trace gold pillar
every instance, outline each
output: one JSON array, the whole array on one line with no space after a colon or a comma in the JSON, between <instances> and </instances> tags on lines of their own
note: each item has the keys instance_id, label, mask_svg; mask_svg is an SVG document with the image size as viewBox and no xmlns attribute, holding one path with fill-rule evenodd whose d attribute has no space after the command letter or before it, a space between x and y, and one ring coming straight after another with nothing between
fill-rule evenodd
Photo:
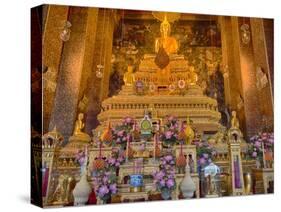
<instances>
[{"instance_id":1,"label":"gold pillar","mask_svg":"<svg viewBox=\"0 0 281 212\"><path fill-rule=\"evenodd\" d=\"M257 133L260 129L261 123L261 116L260 111L258 105L259 105L258 92L256 85L256 66L254 57L253 52L253 45L251 37L251 32L249 28L250 41L246 44L242 42L241 28L243 24L248 24L250 27L250 22L249 18L244 18L232 17L232 20L234 32L234 36L236 37L235 42L236 48L233 49L237 51L236 56L240 59L236 64L238 72L240 68L242 87L242 94L243 100L245 121L245 125L247 136L250 136Z\"/></svg>"},{"instance_id":2,"label":"gold pillar","mask_svg":"<svg viewBox=\"0 0 281 212\"><path fill-rule=\"evenodd\" d=\"M223 65L222 69L224 80L224 85L225 101L226 105L235 105L233 96L234 97L235 95L231 93L235 90L230 88L230 82L229 75L230 69L232 69L234 65L233 58L232 56L231 58L231 52L233 52L233 46L231 45L232 41L231 29L230 18L221 16L219 18L219 22L221 29L221 33L222 53L222 65Z\"/></svg>"},{"instance_id":3,"label":"gold pillar","mask_svg":"<svg viewBox=\"0 0 281 212\"><path fill-rule=\"evenodd\" d=\"M86 132L90 134L93 128L97 126L98 122L96 117L100 111L101 102L108 96L109 84L110 75L111 69L112 45L113 45L113 33L116 22L117 24L117 19L116 10L108 9L100 9L99 12L97 26L97 34L102 36L96 36L96 42L95 49L93 57L93 64L91 80L88 80L92 83L88 84L87 95L89 99L89 103L86 114L86 122L85 126ZM104 69L102 71L103 75L101 79L96 76L97 66L98 64L104 65Z\"/></svg>"},{"instance_id":4,"label":"gold pillar","mask_svg":"<svg viewBox=\"0 0 281 212\"><path fill-rule=\"evenodd\" d=\"M258 92L256 85L256 68L252 42L251 38L247 44L242 42L241 33L241 25L246 24L250 25L249 18L227 17L221 17L220 19L222 38L222 50L224 67L227 67L224 74L225 80L225 85L226 104L228 104L232 110L236 110L242 123L241 129L249 136L260 130L261 118L259 107Z\"/></svg>"},{"instance_id":5,"label":"gold pillar","mask_svg":"<svg viewBox=\"0 0 281 212\"><path fill-rule=\"evenodd\" d=\"M70 39L64 43L59 73L53 110L51 115L51 119L49 129L51 129L56 125L59 131L67 138L72 135L73 125L76 119L77 106L79 99L83 92L84 87L83 85L92 68L92 58L95 42L96 21L98 9L94 8L70 7L69 12L68 21L72 24L71 29Z\"/></svg>"},{"instance_id":6,"label":"gold pillar","mask_svg":"<svg viewBox=\"0 0 281 212\"><path fill-rule=\"evenodd\" d=\"M259 67L263 70L267 77L268 81L268 82L267 86L259 90L259 99L260 105L259 103L261 114L267 117L267 123L272 129L273 123L273 95L272 91L273 91L272 87L273 87L271 79L271 73L269 63L269 59L268 54L265 34L264 23L263 19L259 18L251 18L250 20L251 26L253 45L255 64L256 62L256 68Z\"/></svg>"},{"instance_id":7,"label":"gold pillar","mask_svg":"<svg viewBox=\"0 0 281 212\"><path fill-rule=\"evenodd\" d=\"M225 101L226 105L232 110L236 110L238 112L238 116L242 126L241 127L243 131L245 128L245 117L243 109L239 107L239 96L243 94L240 66L236 64L240 64L240 52L237 51L237 47L239 43L237 45L237 32L235 35L235 30L233 24L232 17L220 16L219 21L221 28L222 50L223 72L224 79Z\"/></svg>"},{"instance_id":8,"label":"gold pillar","mask_svg":"<svg viewBox=\"0 0 281 212\"><path fill-rule=\"evenodd\" d=\"M43 42L42 40L43 46L42 57L43 63L43 67L47 70L43 75L43 100L44 98L43 107L43 128L44 132L48 132L48 127L52 110L55 93L57 78L61 56L62 49L63 45L63 41L60 38L60 33L61 33L68 16L68 6L47 5L47 11L43 33Z\"/></svg>"}]
</instances>

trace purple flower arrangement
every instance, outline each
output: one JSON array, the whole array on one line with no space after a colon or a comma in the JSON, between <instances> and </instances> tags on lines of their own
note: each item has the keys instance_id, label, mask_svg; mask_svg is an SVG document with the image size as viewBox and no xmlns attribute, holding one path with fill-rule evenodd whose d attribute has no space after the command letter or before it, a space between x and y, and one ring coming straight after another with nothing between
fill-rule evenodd
<instances>
[{"instance_id":1,"label":"purple flower arrangement","mask_svg":"<svg viewBox=\"0 0 281 212\"><path fill-rule=\"evenodd\" d=\"M177 142L178 138L179 128L178 119L176 117L172 116L168 116L166 119L166 122L164 126L164 131L160 136L160 140L162 140L164 144L164 145L169 146L173 145Z\"/></svg>"},{"instance_id":2,"label":"purple flower arrangement","mask_svg":"<svg viewBox=\"0 0 281 212\"><path fill-rule=\"evenodd\" d=\"M135 123L134 119L130 118L131 117L126 117L123 121L121 125L117 125L113 130L113 140L114 140L116 145L120 145L124 148L126 147L126 143L132 138L131 133L131 132L133 128Z\"/></svg>"},{"instance_id":3,"label":"purple flower arrangement","mask_svg":"<svg viewBox=\"0 0 281 212\"><path fill-rule=\"evenodd\" d=\"M93 175L94 188L97 196L104 201L105 201L109 200L112 194L116 194L117 192L117 185L116 183L117 177L116 171L119 167L125 160L124 151L120 148L113 148L112 151L111 155L109 158L105 158L105 168L97 171L94 171L92 177Z\"/></svg>"},{"instance_id":4,"label":"purple flower arrangement","mask_svg":"<svg viewBox=\"0 0 281 212\"><path fill-rule=\"evenodd\" d=\"M118 148L114 148L112 151L111 157L107 158L106 161L107 164L110 169L115 169L119 168L119 167L125 160L124 151L122 151L122 150Z\"/></svg>"},{"instance_id":5,"label":"purple flower arrangement","mask_svg":"<svg viewBox=\"0 0 281 212\"><path fill-rule=\"evenodd\" d=\"M105 169L105 170L98 172L94 178L93 182L96 195L101 199L104 201L105 201L109 200L112 194L116 194L117 193L117 189L116 176L112 172Z\"/></svg>"},{"instance_id":6,"label":"purple flower arrangement","mask_svg":"<svg viewBox=\"0 0 281 212\"><path fill-rule=\"evenodd\" d=\"M250 140L248 147L248 155L250 158L262 160L263 154L262 144L264 148L264 152L271 151L273 152L274 146L274 133L270 133L264 132L262 133L260 133L251 137Z\"/></svg>"},{"instance_id":7,"label":"purple flower arrangement","mask_svg":"<svg viewBox=\"0 0 281 212\"><path fill-rule=\"evenodd\" d=\"M216 153L215 148L206 141L198 141L193 143L197 146L196 147L198 162L198 167L200 167L202 168L206 166L211 163L213 159L216 155Z\"/></svg>"},{"instance_id":8,"label":"purple flower arrangement","mask_svg":"<svg viewBox=\"0 0 281 212\"><path fill-rule=\"evenodd\" d=\"M154 182L155 183L158 190L162 192L163 190L167 190L171 192L173 190L176 188L175 173L175 159L173 155L169 154L160 158L160 167L159 171L153 172Z\"/></svg>"},{"instance_id":9,"label":"purple flower arrangement","mask_svg":"<svg viewBox=\"0 0 281 212\"><path fill-rule=\"evenodd\" d=\"M132 130L135 123L134 119L130 117L127 117L123 119L123 126L127 128L128 128L129 132L130 131Z\"/></svg>"}]
</instances>

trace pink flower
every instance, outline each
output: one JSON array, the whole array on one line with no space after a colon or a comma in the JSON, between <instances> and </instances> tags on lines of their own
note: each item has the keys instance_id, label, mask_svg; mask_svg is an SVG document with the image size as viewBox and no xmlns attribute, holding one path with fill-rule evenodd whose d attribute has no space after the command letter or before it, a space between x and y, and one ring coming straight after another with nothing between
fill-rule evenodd
<instances>
[{"instance_id":1,"label":"pink flower","mask_svg":"<svg viewBox=\"0 0 281 212\"><path fill-rule=\"evenodd\" d=\"M103 183L106 184L107 184L109 179L108 176L104 176L103 179Z\"/></svg>"},{"instance_id":2,"label":"pink flower","mask_svg":"<svg viewBox=\"0 0 281 212\"><path fill-rule=\"evenodd\" d=\"M123 130L120 131L116 134L120 137L123 136L124 132Z\"/></svg>"},{"instance_id":3,"label":"pink flower","mask_svg":"<svg viewBox=\"0 0 281 212\"><path fill-rule=\"evenodd\" d=\"M157 180L159 180L163 178L165 174L164 173L163 171L160 171L156 173L155 178Z\"/></svg>"},{"instance_id":4,"label":"pink flower","mask_svg":"<svg viewBox=\"0 0 281 212\"><path fill-rule=\"evenodd\" d=\"M209 155L205 153L204 152L203 157L206 159L208 159Z\"/></svg>"},{"instance_id":5,"label":"pink flower","mask_svg":"<svg viewBox=\"0 0 281 212\"><path fill-rule=\"evenodd\" d=\"M169 121L173 121L174 117L173 116L169 116L168 119Z\"/></svg>"},{"instance_id":6,"label":"pink flower","mask_svg":"<svg viewBox=\"0 0 281 212\"><path fill-rule=\"evenodd\" d=\"M257 141L256 141L254 145L255 145L256 148L260 148L261 146L261 142Z\"/></svg>"},{"instance_id":7,"label":"pink flower","mask_svg":"<svg viewBox=\"0 0 281 212\"><path fill-rule=\"evenodd\" d=\"M204 165L206 161L205 158L200 158L199 161L200 165Z\"/></svg>"},{"instance_id":8,"label":"pink flower","mask_svg":"<svg viewBox=\"0 0 281 212\"><path fill-rule=\"evenodd\" d=\"M108 193L109 193L109 190L107 186L104 185L102 186L98 189L98 192L99 196L103 196Z\"/></svg>"},{"instance_id":9,"label":"pink flower","mask_svg":"<svg viewBox=\"0 0 281 212\"><path fill-rule=\"evenodd\" d=\"M257 157L257 152L253 152L252 155L252 157L255 157L253 158Z\"/></svg>"},{"instance_id":10,"label":"pink flower","mask_svg":"<svg viewBox=\"0 0 281 212\"><path fill-rule=\"evenodd\" d=\"M166 183L167 187L170 188L174 186L174 180L172 179L168 179Z\"/></svg>"},{"instance_id":11,"label":"pink flower","mask_svg":"<svg viewBox=\"0 0 281 212\"><path fill-rule=\"evenodd\" d=\"M117 193L117 187L115 182L113 185L112 183L109 187L110 191L114 194Z\"/></svg>"},{"instance_id":12,"label":"pink flower","mask_svg":"<svg viewBox=\"0 0 281 212\"><path fill-rule=\"evenodd\" d=\"M272 144L274 143L274 139L273 138L269 138L271 139L268 139L268 142Z\"/></svg>"},{"instance_id":13,"label":"pink flower","mask_svg":"<svg viewBox=\"0 0 281 212\"><path fill-rule=\"evenodd\" d=\"M172 135L172 132L170 131L166 131L165 134L166 139L171 139Z\"/></svg>"},{"instance_id":14,"label":"pink flower","mask_svg":"<svg viewBox=\"0 0 281 212\"><path fill-rule=\"evenodd\" d=\"M133 118L128 117L126 118L125 119L126 124L127 123L131 123L132 119Z\"/></svg>"},{"instance_id":15,"label":"pink flower","mask_svg":"<svg viewBox=\"0 0 281 212\"><path fill-rule=\"evenodd\" d=\"M163 186L161 187L165 186L165 181L163 179L159 181L160 186Z\"/></svg>"},{"instance_id":16,"label":"pink flower","mask_svg":"<svg viewBox=\"0 0 281 212\"><path fill-rule=\"evenodd\" d=\"M174 158L170 155L166 155L165 158L166 161L170 161Z\"/></svg>"}]
</instances>

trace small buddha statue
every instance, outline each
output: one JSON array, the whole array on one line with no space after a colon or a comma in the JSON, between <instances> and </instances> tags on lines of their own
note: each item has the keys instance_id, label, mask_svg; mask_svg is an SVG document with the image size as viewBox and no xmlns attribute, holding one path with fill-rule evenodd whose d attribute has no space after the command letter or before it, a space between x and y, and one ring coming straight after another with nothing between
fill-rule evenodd
<instances>
[{"instance_id":1,"label":"small buddha statue","mask_svg":"<svg viewBox=\"0 0 281 212\"><path fill-rule=\"evenodd\" d=\"M161 36L162 37L156 38L155 45L155 51L157 54L161 46L164 49L168 55L173 54L177 52L179 47L177 42L175 38L170 36L171 28L170 24L167 20L167 17L165 16L163 21L160 26L160 30Z\"/></svg>"},{"instance_id":2,"label":"small buddha statue","mask_svg":"<svg viewBox=\"0 0 281 212\"><path fill-rule=\"evenodd\" d=\"M53 198L53 203L56 203L61 204L65 203L66 189L66 180L67 176L63 174L61 175L60 175L58 179L58 183L53 194L52 200Z\"/></svg>"},{"instance_id":3,"label":"small buddha statue","mask_svg":"<svg viewBox=\"0 0 281 212\"><path fill-rule=\"evenodd\" d=\"M194 66L190 66L189 73L190 86L191 85L196 85L198 80L198 75L196 74Z\"/></svg>"},{"instance_id":4,"label":"small buddha statue","mask_svg":"<svg viewBox=\"0 0 281 212\"><path fill-rule=\"evenodd\" d=\"M236 111L232 111L231 127L231 128L238 129L239 129L239 121L236 115Z\"/></svg>"},{"instance_id":5,"label":"small buddha statue","mask_svg":"<svg viewBox=\"0 0 281 212\"><path fill-rule=\"evenodd\" d=\"M73 136L75 136L84 137L88 139L89 137L90 139L89 135L83 132L82 131L83 127L84 128L83 118L84 120L84 115L83 113L79 113L78 116L77 120L76 120L74 129Z\"/></svg>"},{"instance_id":6,"label":"small buddha statue","mask_svg":"<svg viewBox=\"0 0 281 212\"><path fill-rule=\"evenodd\" d=\"M133 67L132 65L128 65L127 72L124 74L123 79L124 82L126 86L131 86L133 85L135 81L135 77L133 71Z\"/></svg>"},{"instance_id":7,"label":"small buddha statue","mask_svg":"<svg viewBox=\"0 0 281 212\"><path fill-rule=\"evenodd\" d=\"M190 120L191 119L187 118L186 125L186 127L184 131L186 136L186 144L190 145L191 143L194 138L194 132L190 124Z\"/></svg>"},{"instance_id":8,"label":"small buddha statue","mask_svg":"<svg viewBox=\"0 0 281 212\"><path fill-rule=\"evenodd\" d=\"M218 144L224 143L225 133L225 129L224 127L220 127L218 131L214 136L213 138L215 139L215 143Z\"/></svg>"}]
</instances>

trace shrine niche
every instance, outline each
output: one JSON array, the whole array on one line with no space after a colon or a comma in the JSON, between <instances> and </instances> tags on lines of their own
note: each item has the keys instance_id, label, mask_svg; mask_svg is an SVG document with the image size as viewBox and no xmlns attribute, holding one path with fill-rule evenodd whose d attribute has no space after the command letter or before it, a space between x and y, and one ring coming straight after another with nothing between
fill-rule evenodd
<instances>
[{"instance_id":1,"label":"shrine niche","mask_svg":"<svg viewBox=\"0 0 281 212\"><path fill-rule=\"evenodd\" d=\"M41 114L36 101L43 101L42 120L32 117L32 202L43 207L53 207L162 200L195 199L273 193L274 189L273 72L271 65L272 51L265 43L272 42L268 38L273 30L273 20L269 19L219 16L157 11L149 11L46 5L31 10L42 14L43 38L43 47L42 74L36 62L32 67L32 107L35 115Z\"/></svg>"}]
</instances>

